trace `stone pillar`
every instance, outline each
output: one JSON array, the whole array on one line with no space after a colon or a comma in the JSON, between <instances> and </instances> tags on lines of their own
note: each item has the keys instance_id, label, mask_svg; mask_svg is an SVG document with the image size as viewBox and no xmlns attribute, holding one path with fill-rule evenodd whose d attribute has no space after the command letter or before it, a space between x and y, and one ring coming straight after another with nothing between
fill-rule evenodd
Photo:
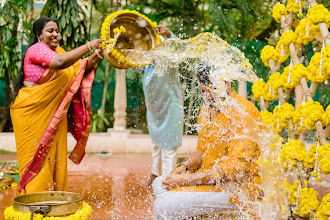
<instances>
[{"instance_id":1,"label":"stone pillar","mask_svg":"<svg viewBox=\"0 0 330 220\"><path fill-rule=\"evenodd\" d=\"M247 98L247 82L245 81L239 81L238 84L238 95L244 98Z\"/></svg>"},{"instance_id":2,"label":"stone pillar","mask_svg":"<svg viewBox=\"0 0 330 220\"><path fill-rule=\"evenodd\" d=\"M115 89L114 106L114 129L117 130L125 130L126 128L126 120L127 112L126 114L127 105L126 84L126 69L116 69L116 85Z\"/></svg>"}]
</instances>

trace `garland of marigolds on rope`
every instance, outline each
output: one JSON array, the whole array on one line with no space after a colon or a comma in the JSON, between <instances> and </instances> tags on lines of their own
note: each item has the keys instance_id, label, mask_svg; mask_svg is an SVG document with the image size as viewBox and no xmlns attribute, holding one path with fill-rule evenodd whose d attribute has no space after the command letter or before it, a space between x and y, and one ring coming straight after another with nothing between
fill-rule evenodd
<instances>
[{"instance_id":1,"label":"garland of marigolds on rope","mask_svg":"<svg viewBox=\"0 0 330 220\"><path fill-rule=\"evenodd\" d=\"M102 47L104 48L111 53L118 62L123 63L129 66L133 67L144 66L148 65L148 63L133 63L127 59L126 60L125 56L115 49L115 47L116 41L121 33L125 33L127 30L122 26L113 29L114 35L115 33L114 38L110 38L110 31L109 29L110 25L116 17L122 14L128 13L132 13L137 15L145 19L152 27L156 29L157 27L157 22L154 22L144 15L134 10L130 10L126 10L118 11L110 14L110 15L106 17L102 25L101 32L101 39L105 40L106 41L102 42ZM157 44L161 44L161 39L159 34L157 34Z\"/></svg>"},{"instance_id":2,"label":"garland of marigolds on rope","mask_svg":"<svg viewBox=\"0 0 330 220\"><path fill-rule=\"evenodd\" d=\"M44 215L40 214L33 214L33 220L85 220L91 215L92 211L92 209L87 203L83 202L83 208L79 210L73 214L63 217L54 217L52 216L48 217L44 217ZM9 206L11 207L6 208L4 212L5 219L8 220L31 220L31 213L24 213L17 211L14 210L13 206Z\"/></svg>"},{"instance_id":3,"label":"garland of marigolds on rope","mask_svg":"<svg viewBox=\"0 0 330 220\"><path fill-rule=\"evenodd\" d=\"M330 125L330 104L325 110L319 102L313 101L313 96L318 84L328 80L330 76L330 35L328 31L330 20L330 11L322 5L315 2L310 1L311 6L303 19L305 3L303 0L288 0L286 5L282 4L278 4L273 7L273 17L281 26L284 32L275 47L267 44L261 51L260 57L266 67L271 67L271 73L273 73L266 82L260 81L253 83L252 90L256 101L264 100L269 101L275 101L278 97L280 100L280 104L274 108L273 112L263 109L261 116L265 124L270 124L277 132L281 132L286 127L290 133L289 122L295 124L294 136L289 135L289 139L282 147L278 156L278 160L283 164L286 171L298 170L297 177L291 185L287 179L285 182L285 189L292 219L313 219L330 220L330 193L323 197L321 205L317 198L317 191L309 186L309 180L312 175L318 183L322 181L321 174L330 175L330 144L324 143L326 137L322 127ZM323 44L321 50L313 55L307 67L299 63L300 50L305 45L309 44L315 38ZM280 93L283 87L287 92L301 85L304 93L302 103L296 107L296 111L293 106L287 103L288 97L283 98ZM297 138L301 131L310 130L316 129L316 134L319 140L315 142L307 152L304 143L293 139ZM298 18L302 18L293 30L291 30L293 21L295 20L293 13L296 13ZM282 74L278 72L282 64L290 57L290 64L285 67ZM310 87L307 86L307 80L312 82Z\"/></svg>"}]
</instances>

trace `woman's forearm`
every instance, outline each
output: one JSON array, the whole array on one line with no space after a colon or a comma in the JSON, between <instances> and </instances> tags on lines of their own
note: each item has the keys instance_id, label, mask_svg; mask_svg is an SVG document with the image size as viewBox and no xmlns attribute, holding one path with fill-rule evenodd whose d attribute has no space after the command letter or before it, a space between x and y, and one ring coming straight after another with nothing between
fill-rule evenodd
<instances>
[{"instance_id":1,"label":"woman's forearm","mask_svg":"<svg viewBox=\"0 0 330 220\"><path fill-rule=\"evenodd\" d=\"M94 68L96 64L100 63L101 59L96 53L94 53L89 57L85 71L87 73Z\"/></svg>"},{"instance_id":2,"label":"woman's forearm","mask_svg":"<svg viewBox=\"0 0 330 220\"><path fill-rule=\"evenodd\" d=\"M215 185L218 179L219 180L222 182L228 181L227 180L227 178L224 172L219 165L217 165L212 168L212 169L199 172L191 174L187 178L190 186L191 185L195 186L200 185Z\"/></svg>"},{"instance_id":3,"label":"woman's forearm","mask_svg":"<svg viewBox=\"0 0 330 220\"><path fill-rule=\"evenodd\" d=\"M72 65L80 59L86 54L89 52L89 48L88 48L87 44L85 44L73 50L66 53L60 55L56 55L52 60L50 64L50 68L53 69L63 69L68 67Z\"/></svg>"}]
</instances>

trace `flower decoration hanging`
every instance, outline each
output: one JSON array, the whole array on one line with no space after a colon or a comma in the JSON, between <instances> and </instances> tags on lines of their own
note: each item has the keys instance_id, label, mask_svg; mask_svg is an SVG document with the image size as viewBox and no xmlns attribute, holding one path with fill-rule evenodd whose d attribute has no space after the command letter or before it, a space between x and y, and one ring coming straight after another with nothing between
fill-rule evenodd
<instances>
[{"instance_id":1,"label":"flower decoration hanging","mask_svg":"<svg viewBox=\"0 0 330 220\"><path fill-rule=\"evenodd\" d=\"M273 47L275 46L271 46L267 45L261 50L260 57L262 61L266 67L270 67L269 60L270 59L275 59L276 57L274 56L276 52L275 48Z\"/></svg>"},{"instance_id":2,"label":"flower decoration hanging","mask_svg":"<svg viewBox=\"0 0 330 220\"><path fill-rule=\"evenodd\" d=\"M300 104L294 114L293 121L294 123L298 125L298 130L302 131L305 130L310 130L315 129L315 122L319 120L320 120L325 124L325 122L321 120L325 117L322 115L324 114L324 110L322 106L319 102L315 102L311 100L304 104Z\"/></svg>"},{"instance_id":3,"label":"flower decoration hanging","mask_svg":"<svg viewBox=\"0 0 330 220\"><path fill-rule=\"evenodd\" d=\"M253 83L252 88L252 92L254 95L254 99L259 102L260 101L260 97L262 96L265 84L265 82L261 79Z\"/></svg>"},{"instance_id":4,"label":"flower decoration hanging","mask_svg":"<svg viewBox=\"0 0 330 220\"><path fill-rule=\"evenodd\" d=\"M286 8L284 4L278 4L273 7L272 15L274 19L275 19L277 23L281 23L281 19L282 15L286 17L287 16L287 12Z\"/></svg>"}]
</instances>

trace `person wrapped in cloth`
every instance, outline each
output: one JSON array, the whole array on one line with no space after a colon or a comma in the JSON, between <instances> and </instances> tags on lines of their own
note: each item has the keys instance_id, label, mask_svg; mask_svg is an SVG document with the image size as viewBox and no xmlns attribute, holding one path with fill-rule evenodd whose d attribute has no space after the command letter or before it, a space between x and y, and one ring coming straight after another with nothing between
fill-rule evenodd
<instances>
[{"instance_id":1,"label":"person wrapped in cloth","mask_svg":"<svg viewBox=\"0 0 330 220\"><path fill-rule=\"evenodd\" d=\"M262 180L258 165L256 161L261 153L255 137L260 129L261 116L257 108L249 101L237 95L235 90L231 88L231 83L220 80L216 73L217 69L205 63L198 67L197 71L201 93L205 103L198 117L198 138L197 149L188 160L181 164L173 171L169 175L156 178L153 184L153 188L156 199L154 203L154 213L157 219L183 219L203 214L233 209L238 209L253 219L260 219L260 204L262 196L261 184Z\"/></svg>"}]
</instances>

